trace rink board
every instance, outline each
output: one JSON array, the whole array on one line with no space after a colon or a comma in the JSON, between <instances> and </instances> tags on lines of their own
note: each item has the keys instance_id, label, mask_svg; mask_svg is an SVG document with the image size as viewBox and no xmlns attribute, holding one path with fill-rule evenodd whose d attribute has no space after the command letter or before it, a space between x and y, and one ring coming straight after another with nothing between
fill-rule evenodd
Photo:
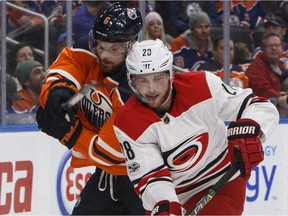
<instances>
[{"instance_id":1,"label":"rink board","mask_svg":"<svg viewBox=\"0 0 288 216\"><path fill-rule=\"evenodd\" d=\"M80 192L94 170L94 166L82 169L74 169L70 167L71 152L69 151L56 140L38 131L36 127L29 127L22 133L23 125L21 129L17 128L11 131L1 127L0 134L0 215L11 215L15 214L20 215L65 215L70 214ZM263 145L265 153L265 160L257 167L253 171L247 185L247 191L244 215L288 215L288 124L285 122L278 125L276 129L272 135Z\"/></svg>"}]
</instances>

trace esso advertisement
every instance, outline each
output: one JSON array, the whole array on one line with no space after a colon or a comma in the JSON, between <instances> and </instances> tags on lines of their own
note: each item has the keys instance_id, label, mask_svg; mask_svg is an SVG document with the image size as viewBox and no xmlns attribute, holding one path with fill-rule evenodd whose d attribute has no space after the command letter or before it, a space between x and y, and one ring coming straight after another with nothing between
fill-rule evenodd
<instances>
[{"instance_id":1,"label":"esso advertisement","mask_svg":"<svg viewBox=\"0 0 288 216\"><path fill-rule=\"evenodd\" d=\"M67 151L64 155L60 163L57 175L57 197L60 210L63 215L70 215L76 202L78 199L80 194L86 183L95 171L95 167L75 168L71 167L70 164L72 153L71 151Z\"/></svg>"},{"instance_id":2,"label":"esso advertisement","mask_svg":"<svg viewBox=\"0 0 288 216\"><path fill-rule=\"evenodd\" d=\"M288 154L287 150L288 142L287 131L281 133L277 132L279 133L274 133L271 139L267 140L263 145L264 157L264 161L252 170L250 178L247 183L246 196L246 200L244 214L249 215L256 214L254 213L265 215L283 215L285 211L287 214L288 196L288 183L287 185L288 177L288 169L287 162ZM283 140L286 140L287 143L283 145ZM281 125L277 128L280 130L281 129ZM284 161L283 158L287 158Z\"/></svg>"},{"instance_id":3,"label":"esso advertisement","mask_svg":"<svg viewBox=\"0 0 288 216\"><path fill-rule=\"evenodd\" d=\"M32 200L32 195L33 173L33 163L30 161L7 161L3 162L0 162L0 215L7 215L13 213L20 213L31 212Z\"/></svg>"}]
</instances>

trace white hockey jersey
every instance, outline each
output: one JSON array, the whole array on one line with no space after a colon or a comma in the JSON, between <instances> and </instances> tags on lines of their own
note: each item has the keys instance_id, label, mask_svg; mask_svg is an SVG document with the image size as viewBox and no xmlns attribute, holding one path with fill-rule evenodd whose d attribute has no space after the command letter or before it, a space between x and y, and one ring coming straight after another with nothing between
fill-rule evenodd
<instances>
[{"instance_id":1,"label":"white hockey jersey","mask_svg":"<svg viewBox=\"0 0 288 216\"><path fill-rule=\"evenodd\" d=\"M279 114L274 105L264 98L256 97L250 89L234 89L224 84L220 78L209 72L203 72L180 73L175 74L173 100L173 105L169 112L160 117L154 111L138 101L135 97L131 97L119 111L114 122L114 129L125 156L129 176L134 185L136 191L143 201L145 209L152 210L156 203L162 200L177 201L183 205L195 194L215 184L230 166L230 158L227 148L227 137L225 121L231 121L243 118L248 118L258 122L263 133L260 139L264 142L279 122Z\"/></svg>"}]
</instances>

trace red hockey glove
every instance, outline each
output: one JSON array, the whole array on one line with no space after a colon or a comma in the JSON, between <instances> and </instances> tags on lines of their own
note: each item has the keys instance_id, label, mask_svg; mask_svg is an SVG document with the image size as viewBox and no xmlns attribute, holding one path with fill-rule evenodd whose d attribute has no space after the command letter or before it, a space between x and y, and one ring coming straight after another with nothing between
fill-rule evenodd
<instances>
[{"instance_id":1,"label":"red hockey glove","mask_svg":"<svg viewBox=\"0 0 288 216\"><path fill-rule=\"evenodd\" d=\"M232 165L236 164L235 165L239 167L241 174L246 180L250 177L251 173L251 169L257 166L261 162L262 162L264 158L264 154L261 141L260 140L260 128L259 124L254 121L250 119L240 119L235 122L231 122L230 126L228 128L228 151L230 152ZM236 148L236 151L233 150Z\"/></svg>"},{"instance_id":2,"label":"red hockey glove","mask_svg":"<svg viewBox=\"0 0 288 216\"><path fill-rule=\"evenodd\" d=\"M165 200L158 202L150 213L150 211L147 212L147 215L152 215L150 216L159 215L179 215L184 216L186 212L186 210L177 202L169 202L168 200Z\"/></svg>"}]
</instances>

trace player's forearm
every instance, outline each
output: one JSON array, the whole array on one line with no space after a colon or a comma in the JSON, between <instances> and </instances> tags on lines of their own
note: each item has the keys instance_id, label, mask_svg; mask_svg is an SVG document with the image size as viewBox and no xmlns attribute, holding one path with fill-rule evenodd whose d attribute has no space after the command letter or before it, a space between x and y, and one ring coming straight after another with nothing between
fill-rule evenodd
<instances>
[{"instance_id":1,"label":"player's forearm","mask_svg":"<svg viewBox=\"0 0 288 216\"><path fill-rule=\"evenodd\" d=\"M257 102L252 104L248 107L246 108L241 117L242 118L248 118L252 119L258 123L260 125L262 133L261 137L261 141L264 142L271 134L277 125L279 121L279 114L276 107L271 103L268 101L266 102L261 102L257 103ZM269 113L269 115L266 114Z\"/></svg>"},{"instance_id":2,"label":"player's forearm","mask_svg":"<svg viewBox=\"0 0 288 216\"><path fill-rule=\"evenodd\" d=\"M99 133L90 130L86 127L83 127L82 132L77 140L76 144L73 146L73 150L78 153L74 155L76 158L79 154L80 158L85 158L87 164L94 166L100 167L105 170L111 174L116 175L127 175L127 171L126 171L124 155L122 154L120 146L117 139L110 139L108 140L104 137L101 138ZM116 168L110 168L114 166Z\"/></svg>"},{"instance_id":3,"label":"player's forearm","mask_svg":"<svg viewBox=\"0 0 288 216\"><path fill-rule=\"evenodd\" d=\"M154 208L157 203L164 200L168 200L170 202L179 202L178 198L176 194L174 184L171 182L165 181L161 181L161 178L158 178L158 181L153 183L146 188L141 196L141 198L143 202L144 208L149 211L150 211Z\"/></svg>"}]
</instances>

